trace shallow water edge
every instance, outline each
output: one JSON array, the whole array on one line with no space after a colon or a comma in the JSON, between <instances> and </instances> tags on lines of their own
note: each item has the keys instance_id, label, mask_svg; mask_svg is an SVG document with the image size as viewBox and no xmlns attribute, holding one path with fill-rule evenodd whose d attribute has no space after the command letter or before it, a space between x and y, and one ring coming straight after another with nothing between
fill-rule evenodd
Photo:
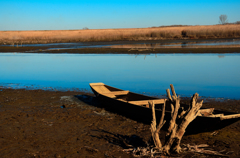
<instances>
[{"instance_id":1,"label":"shallow water edge","mask_svg":"<svg viewBox=\"0 0 240 158\"><path fill-rule=\"evenodd\" d=\"M194 39L192 40L187 39L183 40L155 40L145 41L122 41L100 42L87 42L65 43L56 43L34 44L0 45L0 52L14 52L35 53L66 53L87 54L91 53L100 54L104 54L108 53L117 54L138 54L161 53L240 53L240 39Z\"/></svg>"},{"instance_id":2,"label":"shallow water edge","mask_svg":"<svg viewBox=\"0 0 240 158\"><path fill-rule=\"evenodd\" d=\"M239 71L236 71L239 66L239 54L154 54L150 55L104 54L56 54L2 53L0 56L0 72L2 75L0 79L0 84L3 86L16 88L33 87L44 89L72 89L77 88L90 90L89 83L102 82L108 85L122 89L138 93L144 93L148 95L165 95L165 90L169 88L169 84L174 84L177 92L182 96L190 96L194 93L198 92L200 96L211 97L239 98L240 88L239 79L240 75Z\"/></svg>"},{"instance_id":3,"label":"shallow water edge","mask_svg":"<svg viewBox=\"0 0 240 158\"><path fill-rule=\"evenodd\" d=\"M45 50L41 47L33 47L35 48L29 47L0 47L0 53L7 53L11 52L22 53L38 53L59 54L65 53L74 54L161 54L180 54L199 53L203 54L210 53L240 53L240 48L164 48L148 49L144 49L132 50L128 48L89 48L69 49L55 49Z\"/></svg>"}]
</instances>

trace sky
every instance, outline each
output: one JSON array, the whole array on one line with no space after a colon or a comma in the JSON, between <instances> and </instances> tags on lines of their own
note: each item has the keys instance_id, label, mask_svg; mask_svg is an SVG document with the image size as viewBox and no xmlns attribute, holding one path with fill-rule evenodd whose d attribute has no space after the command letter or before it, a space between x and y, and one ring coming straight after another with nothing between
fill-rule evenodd
<instances>
[{"instance_id":1,"label":"sky","mask_svg":"<svg viewBox=\"0 0 240 158\"><path fill-rule=\"evenodd\" d=\"M223 14L227 15L228 19L228 22L233 22L240 21L240 0L143 0L66 0L0 0L0 30L67 30L82 29L86 27L90 29L129 28L141 28L157 26L172 25L210 25L219 24L219 16Z\"/></svg>"}]
</instances>

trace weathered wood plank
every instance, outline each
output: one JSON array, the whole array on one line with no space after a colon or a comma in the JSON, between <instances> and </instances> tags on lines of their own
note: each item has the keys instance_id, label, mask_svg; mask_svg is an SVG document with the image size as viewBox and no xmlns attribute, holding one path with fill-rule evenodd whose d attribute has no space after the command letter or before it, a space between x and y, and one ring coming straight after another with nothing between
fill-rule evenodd
<instances>
[{"instance_id":1,"label":"weathered wood plank","mask_svg":"<svg viewBox=\"0 0 240 158\"><path fill-rule=\"evenodd\" d=\"M167 99L158 99L154 100L147 100L133 101L129 101L127 102L133 104L138 105L146 105L150 102L148 101L154 101L154 104L164 104Z\"/></svg>"},{"instance_id":2,"label":"weathered wood plank","mask_svg":"<svg viewBox=\"0 0 240 158\"><path fill-rule=\"evenodd\" d=\"M231 119L236 118L240 118L240 114L235 114L231 115L228 115L220 117L221 120Z\"/></svg>"},{"instance_id":3,"label":"weathered wood plank","mask_svg":"<svg viewBox=\"0 0 240 158\"><path fill-rule=\"evenodd\" d=\"M102 86L106 84L103 83L90 83L90 86Z\"/></svg>"},{"instance_id":4,"label":"weathered wood plank","mask_svg":"<svg viewBox=\"0 0 240 158\"><path fill-rule=\"evenodd\" d=\"M221 117L225 115L223 114L217 114L213 115L209 115L208 117Z\"/></svg>"},{"instance_id":5,"label":"weathered wood plank","mask_svg":"<svg viewBox=\"0 0 240 158\"><path fill-rule=\"evenodd\" d=\"M111 98L115 98L116 97L113 93L112 95L111 92L106 86L105 88L105 84L101 83L92 83L90 84L93 88L94 86L95 91L96 91L100 94L102 94L106 93L105 97L106 96L111 97Z\"/></svg>"},{"instance_id":6,"label":"weathered wood plank","mask_svg":"<svg viewBox=\"0 0 240 158\"><path fill-rule=\"evenodd\" d=\"M103 95L110 95L108 94L115 95L125 95L129 93L129 91L112 91L110 92L104 92Z\"/></svg>"}]
</instances>

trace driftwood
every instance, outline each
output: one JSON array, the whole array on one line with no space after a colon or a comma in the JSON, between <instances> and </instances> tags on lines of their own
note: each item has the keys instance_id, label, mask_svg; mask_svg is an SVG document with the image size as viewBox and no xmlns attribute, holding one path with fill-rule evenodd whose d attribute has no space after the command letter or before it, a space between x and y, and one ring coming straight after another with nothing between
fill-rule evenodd
<instances>
[{"instance_id":1,"label":"driftwood","mask_svg":"<svg viewBox=\"0 0 240 158\"><path fill-rule=\"evenodd\" d=\"M221 154L220 152L211 150L209 149L202 149L210 146L207 144L194 145L186 144L182 144L186 147L184 148L183 149L183 150L191 152L192 152L208 155L212 155L224 157L228 157L228 155Z\"/></svg>"},{"instance_id":2,"label":"driftwood","mask_svg":"<svg viewBox=\"0 0 240 158\"><path fill-rule=\"evenodd\" d=\"M154 101L150 101L152 102L149 102L149 106L152 107L153 120L150 128L151 129L152 137L154 141L154 143L156 147L157 148L161 149L162 147L162 146L161 142L159 138L159 134L160 130L165 123L166 121L164 120L165 110L165 102L162 109L162 114L160 122L158 126L156 126L156 121L155 110L155 106Z\"/></svg>"},{"instance_id":3,"label":"driftwood","mask_svg":"<svg viewBox=\"0 0 240 158\"><path fill-rule=\"evenodd\" d=\"M211 155L221 157L229 157L228 153L229 154L230 154L234 151L230 151L225 154L222 154L220 150L220 152L209 149L203 149L209 147L209 145L205 144L196 145L184 144L183 145L183 151L187 152L198 153L198 154ZM134 157L141 157L145 156L152 157L157 157L162 158L167 157L163 155L161 151L159 152L160 151L155 149L157 148L143 147L136 147L138 148L133 148L125 149L122 151L133 154Z\"/></svg>"},{"instance_id":4,"label":"driftwood","mask_svg":"<svg viewBox=\"0 0 240 158\"><path fill-rule=\"evenodd\" d=\"M152 108L153 120L151 125L151 129L152 135L156 148L157 148L163 153L169 155L171 151L172 152L180 153L181 151L180 143L182 138L189 123L193 121L197 116L200 108L201 108L203 101L197 103L198 95L197 93L194 94L191 101L189 108L186 110L182 109L181 113L179 112L180 106L180 97L176 95L176 93L172 84L170 85L172 93L172 97L168 88L167 90L167 95L170 102L171 110L171 119L169 123L168 131L167 132L164 146L163 147L159 138L159 133L161 128L165 122L164 119L165 107L165 103L163 106L161 119L159 124L157 127L156 121L155 110L155 106L153 102L149 103L149 104Z\"/></svg>"},{"instance_id":5,"label":"driftwood","mask_svg":"<svg viewBox=\"0 0 240 158\"><path fill-rule=\"evenodd\" d=\"M150 147L140 147L136 148L124 149L125 152L132 153L135 157L148 156L154 157L156 156L161 157L165 157L162 155L170 155L171 152L179 153L182 151L192 152L197 153L225 157L228 155L224 155L219 152L207 149L202 149L209 146L206 144L197 145L183 144L183 150L180 146L181 140L189 123L193 121L198 115L202 115L200 109L202 106L203 101L197 102L199 96L197 92L193 95L188 109L184 109L180 107L180 97L176 95L173 85L171 83L170 88L171 86L172 96L169 89L166 90L168 98L170 103L171 109L171 120L170 120L167 132L165 139L165 143L163 146L160 140L159 135L161 129L166 121L164 120L165 112L165 108L166 104L164 103L162 107L162 114L158 126L156 122L155 107L154 101L149 101L148 104L152 109L152 113L153 119L150 128L155 147L154 148Z\"/></svg>"}]
</instances>

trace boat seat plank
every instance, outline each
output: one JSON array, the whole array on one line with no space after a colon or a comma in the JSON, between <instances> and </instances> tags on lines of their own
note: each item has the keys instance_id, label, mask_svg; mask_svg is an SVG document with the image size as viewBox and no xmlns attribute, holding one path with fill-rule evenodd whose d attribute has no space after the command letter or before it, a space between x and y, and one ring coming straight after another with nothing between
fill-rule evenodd
<instances>
[{"instance_id":1,"label":"boat seat plank","mask_svg":"<svg viewBox=\"0 0 240 158\"><path fill-rule=\"evenodd\" d=\"M148 101L154 101L154 104L161 104L166 103L164 102L168 99L158 99L154 100L147 100L133 101L129 101L127 102L132 104L139 105L146 105L150 102Z\"/></svg>"},{"instance_id":2,"label":"boat seat plank","mask_svg":"<svg viewBox=\"0 0 240 158\"><path fill-rule=\"evenodd\" d=\"M126 95L130 92L128 91L112 91L110 92L104 92L103 95L110 95L108 94L117 95Z\"/></svg>"}]
</instances>

